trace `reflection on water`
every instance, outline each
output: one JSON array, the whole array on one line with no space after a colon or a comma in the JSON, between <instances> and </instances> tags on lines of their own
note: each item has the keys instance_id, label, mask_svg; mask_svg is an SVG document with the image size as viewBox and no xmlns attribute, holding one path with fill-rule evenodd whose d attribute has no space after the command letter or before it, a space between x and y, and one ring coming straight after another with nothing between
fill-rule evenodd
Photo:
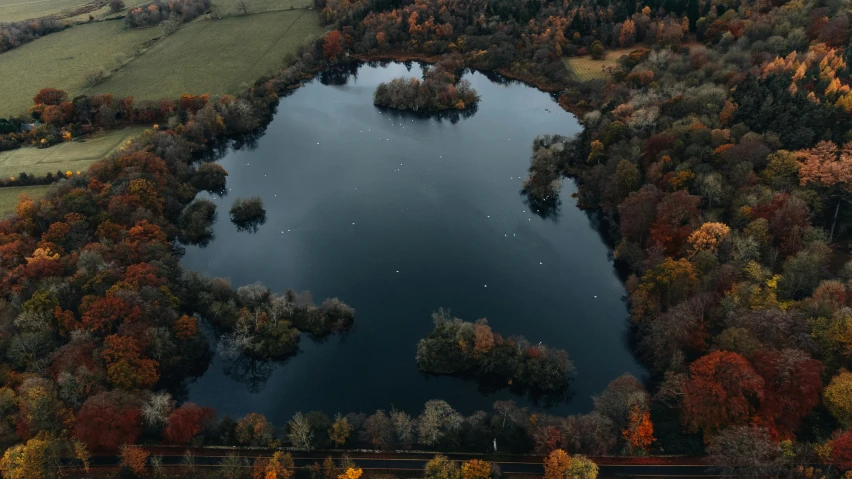
<instances>
[{"instance_id":1,"label":"reflection on water","mask_svg":"<svg viewBox=\"0 0 852 479\"><path fill-rule=\"evenodd\" d=\"M280 101L277 114L259 138L245 138L219 160L229 173L226 196L201 195L218 204L221 219L214 225L215 240L204 248L189 246L183 261L186 268L229 278L235 286L261 281L275 291L309 289L315 298L338 297L357 309L355 329L346 335L330 337L321 344L303 335L300 353L283 364L216 358L206 374L189 387L189 399L235 417L256 410L278 425L298 411L320 410L329 413L396 408L417 414L428 399L444 399L463 413L489 408L494 401L512 399L561 414L591 410L591 395L601 391L611 379L625 372L644 374L628 348L625 291L612 266L611 253L588 216L574 206L572 182L563 182L562 199L546 205L529 203L519 194L529 163L533 138L545 134L574 135L580 128L574 117L560 109L551 96L521 84L477 73L464 74L482 97L478 110L465 117L427 117L373 107L372 94L377 84L398 76L421 76L418 64L390 64L332 69ZM578 371L566 396L543 397L499 383L479 383L459 377L435 377L420 373L414 359L416 343L432 329L430 313L440 307L451 308L456 316L470 320L487 317L492 328L505 336L519 335L567 350ZM242 232L221 217L235 197L261 196L268 216L254 235Z\"/></svg>"}]
</instances>

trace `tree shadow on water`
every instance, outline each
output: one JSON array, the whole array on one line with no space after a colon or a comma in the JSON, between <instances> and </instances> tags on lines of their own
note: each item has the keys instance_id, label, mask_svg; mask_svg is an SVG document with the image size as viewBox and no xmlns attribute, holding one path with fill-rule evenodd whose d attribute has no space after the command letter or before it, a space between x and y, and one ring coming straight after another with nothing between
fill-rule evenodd
<instances>
[{"instance_id":1,"label":"tree shadow on water","mask_svg":"<svg viewBox=\"0 0 852 479\"><path fill-rule=\"evenodd\" d=\"M236 227L238 232L247 232L251 234L257 233L259 231L259 227L266 223L266 216L264 213L263 217L245 221L238 221L232 220L232 222Z\"/></svg>"},{"instance_id":2,"label":"tree shadow on water","mask_svg":"<svg viewBox=\"0 0 852 479\"><path fill-rule=\"evenodd\" d=\"M548 219L555 223L557 222L560 212L562 202L558 193L542 198L531 194L522 189L519 194L523 197L523 202L531 212L543 219Z\"/></svg>"},{"instance_id":3,"label":"tree shadow on water","mask_svg":"<svg viewBox=\"0 0 852 479\"><path fill-rule=\"evenodd\" d=\"M245 355L241 355L231 359L226 359L222 369L226 376L246 386L247 390L252 393L257 393L262 391L265 387L271 375L278 367L286 364L290 359L278 360L265 360L253 358Z\"/></svg>"}]
</instances>

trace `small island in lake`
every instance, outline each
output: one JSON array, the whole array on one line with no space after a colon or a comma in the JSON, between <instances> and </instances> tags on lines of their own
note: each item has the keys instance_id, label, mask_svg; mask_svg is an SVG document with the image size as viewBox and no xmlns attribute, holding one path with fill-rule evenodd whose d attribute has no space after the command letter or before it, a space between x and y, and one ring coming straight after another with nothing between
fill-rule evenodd
<instances>
[{"instance_id":1,"label":"small island in lake","mask_svg":"<svg viewBox=\"0 0 852 479\"><path fill-rule=\"evenodd\" d=\"M464 68L464 62L458 54L444 56L433 68L424 69L423 79L398 77L390 81L379 84L374 94L374 105L426 113L449 110L466 110L476 105L480 97L467 80L458 80L458 73Z\"/></svg>"},{"instance_id":2,"label":"small island in lake","mask_svg":"<svg viewBox=\"0 0 852 479\"><path fill-rule=\"evenodd\" d=\"M449 311L440 309L432 315L435 325L433 331L418 343L416 358L419 367L422 371L434 374L469 374L481 379L496 377L505 379L509 385L530 387L544 391L560 391L568 386L569 378L575 368L566 351L547 347L541 343L534 345L522 337L505 337L493 332L485 319L481 319L474 323L452 317Z\"/></svg>"}]
</instances>

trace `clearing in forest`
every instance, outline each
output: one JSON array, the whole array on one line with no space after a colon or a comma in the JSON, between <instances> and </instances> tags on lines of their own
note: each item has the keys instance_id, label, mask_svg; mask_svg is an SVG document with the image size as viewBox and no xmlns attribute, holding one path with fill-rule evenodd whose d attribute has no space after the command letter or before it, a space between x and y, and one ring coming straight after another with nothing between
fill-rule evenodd
<instances>
[{"instance_id":1,"label":"clearing in forest","mask_svg":"<svg viewBox=\"0 0 852 479\"><path fill-rule=\"evenodd\" d=\"M574 77L577 81L587 81L605 78L608 76L606 69L616 66L618 59L636 49L636 47L628 48L607 50L604 58L600 60L592 59L590 55L578 57L564 57L563 60L566 68Z\"/></svg>"}]
</instances>

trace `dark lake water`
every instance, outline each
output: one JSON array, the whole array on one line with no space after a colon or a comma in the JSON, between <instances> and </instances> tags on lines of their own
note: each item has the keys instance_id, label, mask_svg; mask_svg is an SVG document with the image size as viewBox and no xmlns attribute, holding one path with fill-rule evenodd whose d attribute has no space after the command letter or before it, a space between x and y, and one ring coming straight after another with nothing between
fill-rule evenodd
<instances>
[{"instance_id":1,"label":"dark lake water","mask_svg":"<svg viewBox=\"0 0 852 479\"><path fill-rule=\"evenodd\" d=\"M475 382L453 377L429 377L419 372L414 359L416 343L432 329L431 312L442 306L467 321L487 317L494 330L506 336L519 335L567 350L578 370L569 399L550 409L555 414L588 412L592 407L591 395L599 392L614 378L622 373L646 374L629 351L624 287L614 271L611 253L587 215L573 205L574 184L566 180L562 192L563 203L557 214L546 219L533 214L518 193L530 161L532 139L541 134L575 134L580 124L547 94L521 84L497 84L478 72L465 74L482 97L477 113L455 122L380 110L372 104L372 93L379 83L401 75L420 76L420 68L396 63L385 67L363 67L344 85L328 86L316 80L281 100L277 114L254 150L231 150L220 162L228 170L228 194L220 199L214 241L205 248L188 247L183 263L189 269L229 278L235 287L259 281L276 291L310 289L316 302L335 295L357 309L355 330L317 344L303 335L300 353L286 363L274 366L267 380L247 386L244 376L226 374L224 361L216 357L205 375L189 386L189 400L216 408L220 414L239 416L251 411L262 413L279 426L298 411L367 412L394 407L416 414L428 399L444 399L465 415L507 398L537 408L530 399L505 390L483 395ZM254 195L264 199L268 220L256 233L238 232L227 216L234 198Z\"/></svg>"}]
</instances>

